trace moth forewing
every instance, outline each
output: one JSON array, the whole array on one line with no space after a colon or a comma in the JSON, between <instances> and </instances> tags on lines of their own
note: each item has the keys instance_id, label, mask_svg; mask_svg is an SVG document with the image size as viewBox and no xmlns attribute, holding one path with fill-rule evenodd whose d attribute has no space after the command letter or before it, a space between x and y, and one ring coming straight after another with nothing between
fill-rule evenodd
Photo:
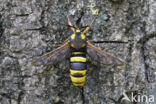
<instances>
[{"instance_id":1,"label":"moth forewing","mask_svg":"<svg viewBox=\"0 0 156 104\"><path fill-rule=\"evenodd\" d=\"M87 42L87 54L94 60L102 64L107 65L118 65L119 66L124 65L124 62L119 58L111 54L100 49L96 47L88 41Z\"/></svg>"},{"instance_id":2,"label":"moth forewing","mask_svg":"<svg viewBox=\"0 0 156 104\"><path fill-rule=\"evenodd\" d=\"M41 65L52 65L56 64L61 61L69 57L70 57L70 50L68 41L65 41L67 42L63 42L65 43L63 44L59 47L51 51L46 54L43 55L33 61L32 60L32 65L36 66Z\"/></svg>"}]
</instances>

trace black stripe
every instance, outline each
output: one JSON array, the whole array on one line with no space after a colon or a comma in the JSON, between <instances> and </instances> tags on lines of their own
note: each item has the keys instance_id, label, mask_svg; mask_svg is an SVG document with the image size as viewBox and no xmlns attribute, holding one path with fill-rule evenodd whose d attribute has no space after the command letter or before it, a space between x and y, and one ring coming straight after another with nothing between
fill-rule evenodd
<instances>
[{"instance_id":1,"label":"black stripe","mask_svg":"<svg viewBox=\"0 0 156 104\"><path fill-rule=\"evenodd\" d=\"M86 54L85 53L83 54L79 54L75 55L73 53L71 57L77 56L76 57L78 56L86 58Z\"/></svg>"},{"instance_id":2,"label":"black stripe","mask_svg":"<svg viewBox=\"0 0 156 104\"><path fill-rule=\"evenodd\" d=\"M86 67L86 63L80 62L71 62L70 64L70 68L73 70L84 70L88 67Z\"/></svg>"},{"instance_id":3,"label":"black stripe","mask_svg":"<svg viewBox=\"0 0 156 104\"><path fill-rule=\"evenodd\" d=\"M79 78L84 76L80 73L75 73L75 74L71 76L76 77L78 77Z\"/></svg>"},{"instance_id":4,"label":"black stripe","mask_svg":"<svg viewBox=\"0 0 156 104\"><path fill-rule=\"evenodd\" d=\"M82 48L78 50L76 50L76 49L71 47L72 52L82 52L86 53L86 47Z\"/></svg>"},{"instance_id":5,"label":"black stripe","mask_svg":"<svg viewBox=\"0 0 156 104\"><path fill-rule=\"evenodd\" d=\"M79 84L86 83L84 82L74 82L72 83Z\"/></svg>"}]
</instances>

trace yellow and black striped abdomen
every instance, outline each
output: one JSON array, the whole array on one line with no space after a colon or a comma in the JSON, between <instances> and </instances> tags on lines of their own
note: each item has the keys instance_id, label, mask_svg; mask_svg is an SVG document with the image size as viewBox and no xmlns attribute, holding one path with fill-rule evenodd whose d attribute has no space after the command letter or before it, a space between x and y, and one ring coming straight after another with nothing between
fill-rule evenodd
<instances>
[{"instance_id":1,"label":"yellow and black striped abdomen","mask_svg":"<svg viewBox=\"0 0 156 104\"><path fill-rule=\"evenodd\" d=\"M71 80L75 86L79 87L83 87L86 79L86 70L87 72L86 67L87 69L86 64L86 60L87 62L86 58L86 54L83 52L72 52L72 56L70 58L70 74Z\"/></svg>"}]
</instances>

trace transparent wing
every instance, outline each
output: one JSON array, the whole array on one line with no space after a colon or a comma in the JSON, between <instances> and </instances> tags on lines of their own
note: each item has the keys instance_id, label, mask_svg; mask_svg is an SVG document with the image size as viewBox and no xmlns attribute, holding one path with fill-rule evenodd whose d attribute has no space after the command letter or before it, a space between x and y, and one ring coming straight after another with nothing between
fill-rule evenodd
<instances>
[{"instance_id":1,"label":"transparent wing","mask_svg":"<svg viewBox=\"0 0 156 104\"><path fill-rule=\"evenodd\" d=\"M69 45L68 41L65 41L65 43L59 47L52 51L48 53L43 55L44 56L41 56L33 61L32 64L33 65L35 66L40 65L46 65L44 64L48 65L52 65L57 64L57 63L62 61L67 58L70 57L70 52Z\"/></svg>"},{"instance_id":2,"label":"transparent wing","mask_svg":"<svg viewBox=\"0 0 156 104\"><path fill-rule=\"evenodd\" d=\"M91 44L88 40L87 43L87 54L94 60L102 64L107 65L120 65L118 66L123 65L124 65L124 63L121 59L116 57L113 55L109 53L105 52Z\"/></svg>"}]
</instances>

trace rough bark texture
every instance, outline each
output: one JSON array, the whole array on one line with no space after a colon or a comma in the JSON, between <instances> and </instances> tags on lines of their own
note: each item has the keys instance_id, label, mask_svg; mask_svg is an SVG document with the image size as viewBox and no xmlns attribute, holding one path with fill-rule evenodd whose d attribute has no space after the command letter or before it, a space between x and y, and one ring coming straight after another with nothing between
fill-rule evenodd
<instances>
[{"instance_id":1,"label":"rough bark texture","mask_svg":"<svg viewBox=\"0 0 156 104\"><path fill-rule=\"evenodd\" d=\"M75 1L71 0L0 0L0 104L133 104L134 102L123 101L123 91L127 94L131 92L150 95L156 93L155 87L156 85L156 1L154 0L79 0ZM87 80L83 90L74 87L70 80L69 72L65 73L64 71L67 65L62 63L55 67L53 66L45 66L35 67L31 65L32 60L37 57L55 48L55 44L61 43L72 34L71 30L66 25L67 23L66 14L69 9L68 14L73 24L78 18L81 11L85 11L81 21L81 25L84 26L88 25L93 18L92 10L99 9L99 14L95 22L91 27L91 30L87 34L89 40L96 41L95 45L123 59L126 63L126 65L122 67L112 66L114 67L101 66L94 64L88 64ZM90 8L87 6L92 2L96 3L96 7ZM145 101L139 104L147 104ZM156 103L156 97L154 104Z\"/></svg>"}]
</instances>

